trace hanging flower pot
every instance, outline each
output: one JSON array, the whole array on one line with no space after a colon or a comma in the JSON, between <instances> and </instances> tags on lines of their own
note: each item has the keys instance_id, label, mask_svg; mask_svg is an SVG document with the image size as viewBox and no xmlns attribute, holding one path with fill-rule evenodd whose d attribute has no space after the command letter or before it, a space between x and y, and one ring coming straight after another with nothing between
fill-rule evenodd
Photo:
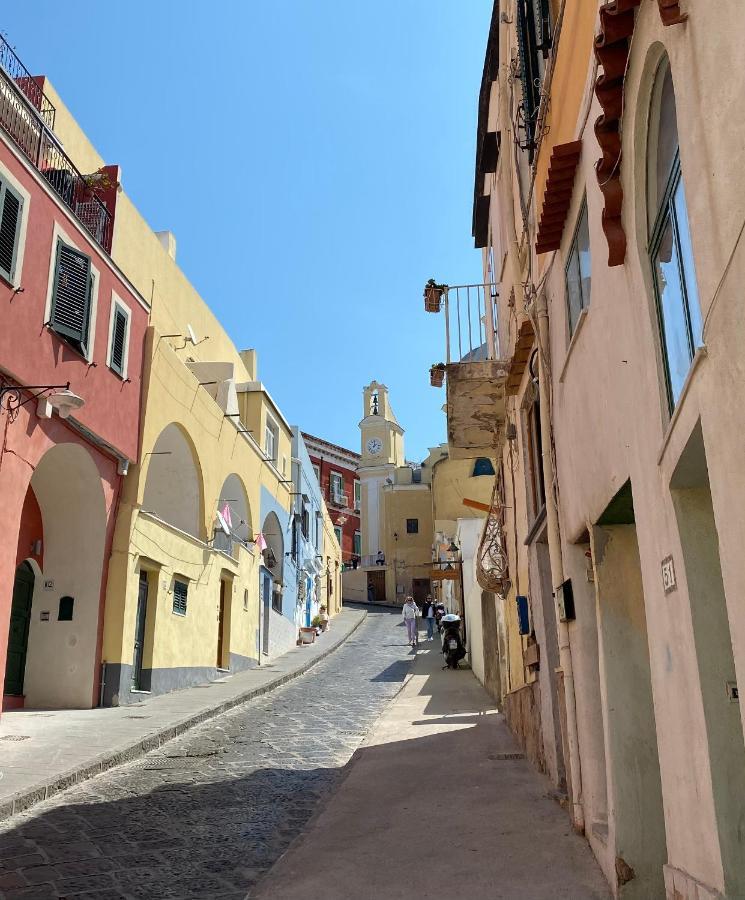
<instances>
[{"instance_id":1,"label":"hanging flower pot","mask_svg":"<svg viewBox=\"0 0 745 900\"><path fill-rule=\"evenodd\" d=\"M441 310L442 302L442 297L447 286L440 284L436 284L433 279L429 279L424 289L424 301L425 311L437 313Z\"/></svg>"},{"instance_id":2,"label":"hanging flower pot","mask_svg":"<svg viewBox=\"0 0 745 900\"><path fill-rule=\"evenodd\" d=\"M444 363L436 363L430 369L430 375L431 385L434 387L440 387L443 385L445 373L445 367Z\"/></svg>"}]
</instances>

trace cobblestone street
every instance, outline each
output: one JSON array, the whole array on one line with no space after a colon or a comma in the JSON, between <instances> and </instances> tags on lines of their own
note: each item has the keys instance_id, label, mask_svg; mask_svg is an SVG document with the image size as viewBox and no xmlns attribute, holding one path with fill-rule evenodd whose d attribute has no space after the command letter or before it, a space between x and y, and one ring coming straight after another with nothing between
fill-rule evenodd
<instances>
[{"instance_id":1,"label":"cobblestone street","mask_svg":"<svg viewBox=\"0 0 745 900\"><path fill-rule=\"evenodd\" d=\"M344 645L304 677L198 727L137 761L100 776L0 824L0 898L82 898L98 900L121 898L242 898L288 846L331 789L342 768L404 681L411 657L397 613L374 612Z\"/></svg>"}]
</instances>

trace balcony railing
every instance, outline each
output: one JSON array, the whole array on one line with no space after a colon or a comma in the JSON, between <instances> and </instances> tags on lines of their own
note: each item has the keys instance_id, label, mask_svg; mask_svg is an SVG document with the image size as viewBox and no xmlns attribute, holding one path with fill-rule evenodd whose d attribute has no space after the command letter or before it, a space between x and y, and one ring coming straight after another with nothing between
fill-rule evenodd
<instances>
[{"instance_id":1,"label":"balcony railing","mask_svg":"<svg viewBox=\"0 0 745 900\"><path fill-rule=\"evenodd\" d=\"M107 207L95 193L102 179L100 173L84 177L67 156L51 130L55 115L55 109L4 40L0 36L0 125L27 158L42 175L60 198L97 243L110 253L114 219Z\"/></svg>"},{"instance_id":2,"label":"balcony railing","mask_svg":"<svg viewBox=\"0 0 745 900\"><path fill-rule=\"evenodd\" d=\"M495 284L471 284L473 285L447 286L443 295L443 309L445 320L445 363L489 360L499 359L497 288Z\"/></svg>"},{"instance_id":3,"label":"balcony railing","mask_svg":"<svg viewBox=\"0 0 745 900\"><path fill-rule=\"evenodd\" d=\"M346 494L330 488L330 502L336 506L347 508L348 498Z\"/></svg>"}]
</instances>

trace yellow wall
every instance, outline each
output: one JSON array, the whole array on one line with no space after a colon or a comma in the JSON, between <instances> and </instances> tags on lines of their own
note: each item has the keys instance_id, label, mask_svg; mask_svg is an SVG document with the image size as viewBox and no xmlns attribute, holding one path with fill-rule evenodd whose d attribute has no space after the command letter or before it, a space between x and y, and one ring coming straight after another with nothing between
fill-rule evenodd
<instances>
[{"instance_id":1,"label":"yellow wall","mask_svg":"<svg viewBox=\"0 0 745 900\"><path fill-rule=\"evenodd\" d=\"M382 512L384 549L387 566L386 581L386 590L388 601L401 600L402 595L396 593L396 585L404 585L404 595L411 592L412 578L429 578L431 567L433 535L432 496L428 485L401 487L386 486L382 492ZM419 529L417 534L408 534L406 530L406 518L418 518ZM394 533L398 534L398 540L393 538Z\"/></svg>"}]
</instances>

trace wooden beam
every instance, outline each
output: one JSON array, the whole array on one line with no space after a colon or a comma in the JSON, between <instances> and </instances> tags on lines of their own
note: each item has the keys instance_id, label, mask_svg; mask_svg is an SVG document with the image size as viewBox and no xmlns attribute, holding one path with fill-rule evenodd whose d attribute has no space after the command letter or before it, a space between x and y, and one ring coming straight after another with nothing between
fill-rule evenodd
<instances>
[{"instance_id":1,"label":"wooden beam","mask_svg":"<svg viewBox=\"0 0 745 900\"><path fill-rule=\"evenodd\" d=\"M489 512L491 508L490 505L481 503L477 501L471 500L465 497L462 501L463 505L470 508L476 509L480 511Z\"/></svg>"}]
</instances>

